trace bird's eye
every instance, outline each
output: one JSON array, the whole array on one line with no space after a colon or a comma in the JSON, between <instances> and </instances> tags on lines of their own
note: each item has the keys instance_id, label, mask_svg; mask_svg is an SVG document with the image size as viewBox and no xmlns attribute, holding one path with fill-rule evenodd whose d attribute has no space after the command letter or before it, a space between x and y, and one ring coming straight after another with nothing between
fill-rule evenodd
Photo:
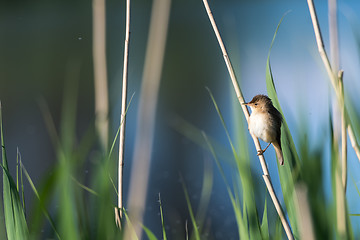
<instances>
[{"instance_id":1,"label":"bird's eye","mask_svg":"<svg viewBox=\"0 0 360 240\"><path fill-rule=\"evenodd\" d=\"M255 103L254 105L257 106L259 104Z\"/></svg>"}]
</instances>

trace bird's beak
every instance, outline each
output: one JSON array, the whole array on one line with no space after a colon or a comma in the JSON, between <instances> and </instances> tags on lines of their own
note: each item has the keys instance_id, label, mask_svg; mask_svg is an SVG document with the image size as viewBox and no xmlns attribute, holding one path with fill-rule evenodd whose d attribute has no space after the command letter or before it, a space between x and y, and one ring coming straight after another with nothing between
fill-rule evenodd
<instances>
[{"instance_id":1,"label":"bird's beak","mask_svg":"<svg viewBox=\"0 0 360 240\"><path fill-rule=\"evenodd\" d=\"M250 104L245 102L243 103L242 104L242 105L246 105Z\"/></svg>"}]
</instances>

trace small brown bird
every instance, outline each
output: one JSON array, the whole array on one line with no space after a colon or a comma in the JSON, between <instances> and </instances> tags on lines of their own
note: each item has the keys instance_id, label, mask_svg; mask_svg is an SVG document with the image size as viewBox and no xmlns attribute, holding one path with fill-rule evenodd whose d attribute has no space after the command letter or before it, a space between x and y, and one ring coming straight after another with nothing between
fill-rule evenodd
<instances>
[{"instance_id":1,"label":"small brown bird","mask_svg":"<svg viewBox=\"0 0 360 240\"><path fill-rule=\"evenodd\" d=\"M251 108L252 112L249 119L249 125L248 125L250 133L263 140L264 141L269 143L265 149L257 151L259 156L264 153L272 142L280 165L284 165L283 153L282 153L280 137L281 137L281 132L282 116L280 112L274 107L271 100L268 96L264 95L256 95L251 101L247 103L243 103Z\"/></svg>"}]
</instances>

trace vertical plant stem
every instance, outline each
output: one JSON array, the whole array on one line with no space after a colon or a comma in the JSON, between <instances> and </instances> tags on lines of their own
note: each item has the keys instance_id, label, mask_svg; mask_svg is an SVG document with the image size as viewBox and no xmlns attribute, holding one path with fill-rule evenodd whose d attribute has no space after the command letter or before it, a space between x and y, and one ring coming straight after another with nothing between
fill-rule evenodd
<instances>
[{"instance_id":1,"label":"vertical plant stem","mask_svg":"<svg viewBox=\"0 0 360 240\"><path fill-rule=\"evenodd\" d=\"M121 227L122 212L123 204L123 179L124 157L125 136L126 116L127 89L128 71L129 48L130 28L130 0L126 0L126 24L125 35L124 52L123 75L122 84L123 82L122 89L122 102L121 106L120 129L119 147L118 172L118 207L115 211L115 218L117 226Z\"/></svg>"},{"instance_id":2,"label":"vertical plant stem","mask_svg":"<svg viewBox=\"0 0 360 240\"><path fill-rule=\"evenodd\" d=\"M343 81L343 71L338 71L339 60L337 59L333 60L333 66L331 66L325 50L323 41L321 37L320 29L314 5L313 0L307 0L315 34L316 40L320 55L323 61L336 95L338 106L340 107L341 117L341 127L340 131L335 130L335 135L341 131L341 157L335 156L336 160L335 172L336 204L337 231L341 238L346 237L346 219L345 215L346 209L345 196L345 192L347 176L347 161L347 157L346 147L347 143L346 128L348 125L349 135L353 135L351 125L346 123L346 112L344 100ZM337 24L336 13L336 0L329 0L329 15L332 19L329 20L330 26L330 36L332 55L334 58L338 58ZM338 141L337 137L334 137L335 148L338 149ZM342 161L342 166L340 163L340 158ZM357 146L354 143L353 146ZM338 155L337 150L336 155Z\"/></svg>"},{"instance_id":3,"label":"vertical plant stem","mask_svg":"<svg viewBox=\"0 0 360 240\"><path fill-rule=\"evenodd\" d=\"M312 0L307 0L311 17L317 44L319 52L330 79L330 81L332 85L338 99L340 98L340 93L337 82L337 76L333 74L330 64L325 51L324 48L323 40L322 40L317 18L314 5ZM355 135L354 132L352 125L349 123L347 123L347 129L351 143L352 146L355 151L356 155L360 163L360 148Z\"/></svg>"},{"instance_id":4,"label":"vertical plant stem","mask_svg":"<svg viewBox=\"0 0 360 240\"><path fill-rule=\"evenodd\" d=\"M17 146L17 152L16 167L16 184L18 192L20 192L19 189L19 150Z\"/></svg>"},{"instance_id":5,"label":"vertical plant stem","mask_svg":"<svg viewBox=\"0 0 360 240\"><path fill-rule=\"evenodd\" d=\"M143 75L142 84L140 94L136 128L135 142L130 182L130 187L128 201L129 217L134 227L137 236L141 240L142 230L141 223L143 218L147 189L154 134L157 101L163 62L170 11L170 0L155 0L153 4L150 22L150 26ZM127 223L125 227L124 239L132 239L132 231Z\"/></svg>"},{"instance_id":6,"label":"vertical plant stem","mask_svg":"<svg viewBox=\"0 0 360 240\"><path fill-rule=\"evenodd\" d=\"M348 123L347 129L349 136L350 141L352 146L355 151L356 154L359 161L360 163L360 148L357 142L356 137L354 133L351 125L349 124Z\"/></svg>"},{"instance_id":7,"label":"vertical plant stem","mask_svg":"<svg viewBox=\"0 0 360 240\"><path fill-rule=\"evenodd\" d=\"M339 91L338 108L339 106L341 117L341 125L340 129L338 128L341 133L341 157L342 181L344 192L346 192L347 178L347 145L346 122L346 116L344 99L343 80L343 71L339 71L340 62L339 57L338 29L337 18L337 0L328 0L329 10L329 22L330 44L331 64L333 75L337 76L337 80Z\"/></svg>"},{"instance_id":8,"label":"vertical plant stem","mask_svg":"<svg viewBox=\"0 0 360 240\"><path fill-rule=\"evenodd\" d=\"M345 211L346 213L345 206L345 194L344 189L342 184L341 173L341 169L340 160L338 155L338 151L335 151L336 156L335 157L336 164L335 165L335 182L336 212L336 219L338 238L341 239L346 239L346 222ZM338 147L338 143L335 138L334 144L334 148Z\"/></svg>"},{"instance_id":9,"label":"vertical plant stem","mask_svg":"<svg viewBox=\"0 0 360 240\"><path fill-rule=\"evenodd\" d=\"M231 80L238 100L240 104L246 119L248 121L250 116L249 112L246 106L241 103L245 102L242 92L239 86L233 69L229 58L225 47L221 38L220 34L216 25L216 23L209 6L207 0L203 0L204 5L208 15L210 21L216 36L222 52ZM264 158L263 155L259 155L259 157L262 169L265 175L269 175L268 169ZM261 148L259 140L254 136L252 136L253 139L257 150L261 150Z\"/></svg>"},{"instance_id":10,"label":"vertical plant stem","mask_svg":"<svg viewBox=\"0 0 360 240\"><path fill-rule=\"evenodd\" d=\"M344 195L346 193L347 185L347 138L346 119L346 115L344 98L343 79L343 71L339 71L339 77L338 75L339 81L339 86L341 94L340 104L341 112L341 140L342 138L341 145L341 153L342 167L341 165L342 173L342 183L344 191Z\"/></svg>"},{"instance_id":11,"label":"vertical plant stem","mask_svg":"<svg viewBox=\"0 0 360 240\"><path fill-rule=\"evenodd\" d=\"M25 215L26 214L26 210L25 197L24 189L23 178L23 169L21 168L22 162L21 155L18 148L17 149L17 153L19 156L19 160L20 176L21 192L22 202L24 210ZM18 190L20 196L20 191L18 188Z\"/></svg>"},{"instance_id":12,"label":"vertical plant stem","mask_svg":"<svg viewBox=\"0 0 360 240\"><path fill-rule=\"evenodd\" d=\"M272 200L274 202L278 201L277 197L275 192L271 181L269 175L263 175L263 178ZM289 225L288 224L286 218L281 208L280 203L279 205L275 205L274 203L277 213L278 211L278 214L283 226ZM290 227L284 227L285 232L288 237L288 239L294 239L292 235L292 233Z\"/></svg>"},{"instance_id":13,"label":"vertical plant stem","mask_svg":"<svg viewBox=\"0 0 360 240\"><path fill-rule=\"evenodd\" d=\"M108 146L108 107L109 109L108 96L107 71L106 62L106 32L105 9L105 0L93 0L93 50L94 72L94 80L95 102L95 121L97 132L99 136L101 145L104 151L106 151Z\"/></svg>"},{"instance_id":14,"label":"vertical plant stem","mask_svg":"<svg viewBox=\"0 0 360 240\"><path fill-rule=\"evenodd\" d=\"M295 187L295 192L294 197L295 197L294 201L297 201L297 206L298 210L296 211L299 224L300 234L299 239L314 240L315 238L314 229L312 219L312 217L309 204L308 195L308 190L305 184L297 184Z\"/></svg>"},{"instance_id":15,"label":"vertical plant stem","mask_svg":"<svg viewBox=\"0 0 360 240\"><path fill-rule=\"evenodd\" d=\"M334 75L336 76L339 70L340 65L339 56L339 51L338 34L337 13L337 0L328 0L329 10L328 16L329 18L329 29L330 47L331 65L333 72Z\"/></svg>"},{"instance_id":16,"label":"vertical plant stem","mask_svg":"<svg viewBox=\"0 0 360 240\"><path fill-rule=\"evenodd\" d=\"M203 0L204 5L206 10L213 29L217 38L219 44L231 79L235 92L240 104L246 119L248 121L250 116L249 112L246 106L241 103L245 103L241 90L239 86L233 69L225 47L221 37L207 0ZM290 226L285 216L282 208L276 195L274 190L266 163L263 155L258 155L263 172L263 176L265 183L274 205L281 220L283 226L287 235L288 239L294 239ZM257 150L261 150L260 142L253 134L252 136L253 140Z\"/></svg>"},{"instance_id":17,"label":"vertical plant stem","mask_svg":"<svg viewBox=\"0 0 360 240\"><path fill-rule=\"evenodd\" d=\"M313 0L307 0L311 17L313 25L316 40L318 48L319 53L321 57L325 67L330 79L330 81L334 89L337 96L339 96L338 88L336 82L337 84L337 80L336 77L333 73L328 57L325 51L322 36L320 30L316 13L314 5Z\"/></svg>"},{"instance_id":18,"label":"vertical plant stem","mask_svg":"<svg viewBox=\"0 0 360 240\"><path fill-rule=\"evenodd\" d=\"M341 99L341 95L344 96L341 93L340 88L338 83L339 79L337 75L339 73L333 71L324 48L323 40L322 39L320 30L316 13L314 5L313 0L307 0L311 17L315 35L319 53L321 57L329 77L331 84L332 85L338 100ZM356 138L352 127L350 123L346 124L348 133L349 133L349 137L351 141L352 147L353 147L355 151L359 161L360 161L360 152L359 145L356 139ZM346 115L346 109L344 109L345 113ZM342 82L342 77L341 80Z\"/></svg>"},{"instance_id":19,"label":"vertical plant stem","mask_svg":"<svg viewBox=\"0 0 360 240\"><path fill-rule=\"evenodd\" d=\"M346 111L344 99L343 82L343 71L334 71L331 66L324 48L323 40L322 40L315 9L314 5L312 0L308 0L308 4L310 12L314 30L316 38L318 49L328 74L332 85L336 95L342 114L341 118L342 120L342 146L342 160L343 164L347 164L346 156L347 158L346 147L347 139L346 135L343 131L347 130L353 147L360 162L360 153L359 146L356 140L351 124L346 122ZM344 187L347 186L345 182ZM338 61L335 61L336 65Z\"/></svg>"}]
</instances>

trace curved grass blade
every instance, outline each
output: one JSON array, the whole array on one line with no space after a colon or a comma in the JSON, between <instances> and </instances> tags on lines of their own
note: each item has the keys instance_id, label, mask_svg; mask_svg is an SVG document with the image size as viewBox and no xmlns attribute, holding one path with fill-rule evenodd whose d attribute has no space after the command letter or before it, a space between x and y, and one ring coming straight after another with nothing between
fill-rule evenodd
<instances>
[{"instance_id":1,"label":"curved grass blade","mask_svg":"<svg viewBox=\"0 0 360 240\"><path fill-rule=\"evenodd\" d=\"M21 163L21 155L18 148L17 149L17 157L16 174L16 181L17 191L19 192L19 196L20 196L19 179L19 167ZM24 192L23 177L23 173L21 169L20 170L20 175L21 193L21 198L24 210L24 213L26 213L25 196Z\"/></svg>"},{"instance_id":2,"label":"curved grass blade","mask_svg":"<svg viewBox=\"0 0 360 240\"><path fill-rule=\"evenodd\" d=\"M275 234L274 239L277 240L281 240L285 239L283 237L282 225L280 220L279 218L276 222L275 229Z\"/></svg>"},{"instance_id":3,"label":"curved grass blade","mask_svg":"<svg viewBox=\"0 0 360 240\"><path fill-rule=\"evenodd\" d=\"M262 221L261 225L261 229L262 239L264 240L268 240L270 239L269 232L268 222L267 211L267 201L265 197L264 209Z\"/></svg>"},{"instance_id":4,"label":"curved grass blade","mask_svg":"<svg viewBox=\"0 0 360 240\"><path fill-rule=\"evenodd\" d=\"M359 196L360 196L360 191L353 177L352 176L352 180L355 187Z\"/></svg>"},{"instance_id":5,"label":"curved grass blade","mask_svg":"<svg viewBox=\"0 0 360 240\"><path fill-rule=\"evenodd\" d=\"M283 116L283 123L281 129L281 144L285 162L285 165L278 168L279 170L280 180L286 206L291 225L295 236L298 236L298 231L296 217L296 204L293 199L292 194L294 194L294 177L291 169L297 169L300 165L300 161L292 137L281 108L277 95L270 64L270 55L273 44L279 28L283 19L287 13L285 13L281 19L274 34L270 47L267 59L266 70L266 81L268 96L271 98L274 105Z\"/></svg>"},{"instance_id":6,"label":"curved grass blade","mask_svg":"<svg viewBox=\"0 0 360 240\"><path fill-rule=\"evenodd\" d=\"M123 208L122 210L124 214L126 220L130 230L131 230L131 238L135 240L139 240L137 235L136 234L135 230L131 222L126 210Z\"/></svg>"},{"instance_id":7,"label":"curved grass blade","mask_svg":"<svg viewBox=\"0 0 360 240\"><path fill-rule=\"evenodd\" d=\"M196 214L196 219L198 224L199 232L204 233L204 225L207 212L211 196L213 185L213 166L212 162L209 158L205 158L203 162L204 162L203 178L201 192L198 207Z\"/></svg>"},{"instance_id":8,"label":"curved grass blade","mask_svg":"<svg viewBox=\"0 0 360 240\"><path fill-rule=\"evenodd\" d=\"M243 195L244 204L246 205L246 210L247 214L243 214L243 218L247 217L249 222L249 235L250 239L261 239L261 233L260 226L255 200L255 195L254 191L255 187L253 181L250 168L249 161L238 155L226 126L224 119L212 93L209 88L206 88L211 98L218 115L220 119L227 137L233 153L237 166L238 174L240 178Z\"/></svg>"},{"instance_id":9,"label":"curved grass blade","mask_svg":"<svg viewBox=\"0 0 360 240\"><path fill-rule=\"evenodd\" d=\"M282 22L287 13L285 13L278 24L277 28L274 34L269 50L266 66L266 83L268 95L271 99L274 105L283 116L282 135L281 141L284 154L286 158L284 159L289 162L290 166L296 168L300 163L300 161L289 129L285 118L283 113L278 99L274 81L271 68L270 59L271 50L275 40L277 33Z\"/></svg>"},{"instance_id":10,"label":"curved grass blade","mask_svg":"<svg viewBox=\"0 0 360 240\"><path fill-rule=\"evenodd\" d=\"M71 178L79 187L92 194L96 196L99 196L99 194L94 190L86 186L80 182L72 176Z\"/></svg>"},{"instance_id":11,"label":"curved grass blade","mask_svg":"<svg viewBox=\"0 0 360 240\"><path fill-rule=\"evenodd\" d=\"M346 115L346 120L349 125L348 130L351 144L354 149L357 156L360 162L360 157L357 149L359 148L358 141L359 143L358 139L360 138L360 117L355 108L355 105L353 100L348 97L348 94L344 93L345 97ZM352 130L354 136L351 136L350 131L349 133L349 128L354 130Z\"/></svg>"},{"instance_id":12,"label":"curved grass blade","mask_svg":"<svg viewBox=\"0 0 360 240\"><path fill-rule=\"evenodd\" d=\"M160 192L159 195L159 203L160 213L162 228L163 236L163 240L167 240L167 237L165 229L164 220L163 211L161 199Z\"/></svg>"},{"instance_id":13,"label":"curved grass blade","mask_svg":"<svg viewBox=\"0 0 360 240\"><path fill-rule=\"evenodd\" d=\"M339 160L339 150L334 136L333 119L331 114L329 114L331 143L331 174L332 188L333 198L335 201L335 206L332 210L335 217L332 224L336 226L336 237L339 239L354 239L350 218L350 215L348 211L347 203L343 188L341 182Z\"/></svg>"},{"instance_id":14,"label":"curved grass blade","mask_svg":"<svg viewBox=\"0 0 360 240\"><path fill-rule=\"evenodd\" d=\"M249 234L247 225L245 225L242 215L241 209L238 207L240 206L236 201L229 184L227 180L223 169L218 158L214 148L212 145L205 132L202 132L204 138L206 143L207 143L209 149L214 158L221 175L224 181L229 197L231 201L238 227L239 239L248 239Z\"/></svg>"},{"instance_id":15,"label":"curved grass blade","mask_svg":"<svg viewBox=\"0 0 360 240\"><path fill-rule=\"evenodd\" d=\"M210 96L216 110L223 126L227 137L232 151L235 158L237 160L239 159L238 155L233 144L229 133L226 126L224 119L218 106L212 93L210 89L206 87L206 89L208 92ZM240 164L239 161L238 164Z\"/></svg>"},{"instance_id":16,"label":"curved grass blade","mask_svg":"<svg viewBox=\"0 0 360 240\"><path fill-rule=\"evenodd\" d=\"M144 228L145 233L147 236L149 240L158 240L151 230L143 225L142 226L143 230Z\"/></svg>"},{"instance_id":17,"label":"curved grass blade","mask_svg":"<svg viewBox=\"0 0 360 240\"><path fill-rule=\"evenodd\" d=\"M4 177L3 179L4 183L3 187L4 191L3 195L4 203L3 201L4 207L4 212L7 235L8 239L29 239L29 234L24 212L19 195L16 189L16 185L8 170L2 163L1 167L3 170ZM5 186L8 184L10 186Z\"/></svg>"},{"instance_id":18,"label":"curved grass blade","mask_svg":"<svg viewBox=\"0 0 360 240\"><path fill-rule=\"evenodd\" d=\"M193 234L192 234L195 238L196 240L200 240L200 234L198 230L198 228L194 214L192 208L189 196L185 185L183 180L182 179L183 192L184 190L185 198L187 203L188 209L190 216L193 227Z\"/></svg>"},{"instance_id":19,"label":"curved grass blade","mask_svg":"<svg viewBox=\"0 0 360 240\"><path fill-rule=\"evenodd\" d=\"M108 160L109 160L112 154L116 141L120 132L120 128L123 123L124 122L121 122L119 127L118 128L117 132L113 140L113 142L109 151L108 156ZM133 98L135 94L135 91L132 95L126 108L125 115L126 115L131 103Z\"/></svg>"},{"instance_id":20,"label":"curved grass blade","mask_svg":"<svg viewBox=\"0 0 360 240\"><path fill-rule=\"evenodd\" d=\"M33 191L35 195L38 199L40 201L41 201L40 196L30 176L25 168L25 166L20 162L21 166L20 164L22 170L20 171L23 171ZM46 208L41 204L42 210L45 216L48 220L58 239L61 239L60 235L59 235L54 222Z\"/></svg>"},{"instance_id":21,"label":"curved grass blade","mask_svg":"<svg viewBox=\"0 0 360 240\"><path fill-rule=\"evenodd\" d=\"M6 228L7 236L9 240L18 239L28 239L29 237L28 227L26 222L25 215L16 185L14 181L9 172L3 133L2 112L1 101L0 103L0 125L1 137L2 157L3 179L3 198L4 212Z\"/></svg>"},{"instance_id":22,"label":"curved grass blade","mask_svg":"<svg viewBox=\"0 0 360 240\"><path fill-rule=\"evenodd\" d=\"M204 143L203 134L202 130L185 120L180 117L176 116L171 122L171 124L174 128L177 131L196 144L208 151L208 147L206 143ZM220 157L221 155L221 160L233 167L237 167L232 158L233 156L232 152L226 147L216 139L209 136L207 136L208 139L216 152Z\"/></svg>"}]
</instances>

